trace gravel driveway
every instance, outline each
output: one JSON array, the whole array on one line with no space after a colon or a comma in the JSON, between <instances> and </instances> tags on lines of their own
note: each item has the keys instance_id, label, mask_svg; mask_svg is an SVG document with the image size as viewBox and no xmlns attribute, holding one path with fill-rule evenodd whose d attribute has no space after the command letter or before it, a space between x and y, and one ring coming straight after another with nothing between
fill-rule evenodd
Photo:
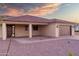
<instances>
[{"instance_id":1,"label":"gravel driveway","mask_svg":"<svg viewBox=\"0 0 79 59\"><path fill-rule=\"evenodd\" d=\"M67 56L71 53L75 56L79 55L79 40L75 40L74 38L74 40L70 39L63 39L55 40L51 39L38 41L34 42L33 41L29 42L28 40L24 39L12 39L10 40L5 40L7 41L0 40L0 48L1 46L0 51L0 55L3 56L1 55L5 56L3 55L10 56ZM23 40L22 42L20 41ZM27 43L28 42L30 43Z\"/></svg>"}]
</instances>

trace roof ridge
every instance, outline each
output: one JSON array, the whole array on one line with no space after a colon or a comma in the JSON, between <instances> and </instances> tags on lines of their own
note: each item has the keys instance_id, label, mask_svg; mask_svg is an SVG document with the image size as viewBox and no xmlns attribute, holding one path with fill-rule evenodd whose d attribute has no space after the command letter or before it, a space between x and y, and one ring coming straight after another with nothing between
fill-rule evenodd
<instances>
[{"instance_id":1,"label":"roof ridge","mask_svg":"<svg viewBox=\"0 0 79 59\"><path fill-rule=\"evenodd\" d=\"M74 22L61 19L53 18L55 19L50 19L54 21L52 22L56 22L54 23L59 22L63 22L72 23L76 23Z\"/></svg>"}]
</instances>

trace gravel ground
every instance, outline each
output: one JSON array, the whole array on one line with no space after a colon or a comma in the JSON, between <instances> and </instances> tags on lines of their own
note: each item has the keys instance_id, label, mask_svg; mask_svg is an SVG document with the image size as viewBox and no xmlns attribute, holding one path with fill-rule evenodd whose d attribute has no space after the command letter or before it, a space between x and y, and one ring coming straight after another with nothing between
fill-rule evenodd
<instances>
[{"instance_id":1,"label":"gravel ground","mask_svg":"<svg viewBox=\"0 0 79 59\"><path fill-rule=\"evenodd\" d=\"M70 39L66 39L52 40L54 39L43 40L36 42L32 42L32 41L29 43L28 44L26 39L22 39L26 42L20 42L20 39L12 39L10 40L5 40L7 41L0 40L0 48L1 46L0 51L0 55L3 56L5 55L10 56L69 56L67 55L71 54L75 56L79 56L79 40L75 40L74 38L74 40Z\"/></svg>"}]
</instances>

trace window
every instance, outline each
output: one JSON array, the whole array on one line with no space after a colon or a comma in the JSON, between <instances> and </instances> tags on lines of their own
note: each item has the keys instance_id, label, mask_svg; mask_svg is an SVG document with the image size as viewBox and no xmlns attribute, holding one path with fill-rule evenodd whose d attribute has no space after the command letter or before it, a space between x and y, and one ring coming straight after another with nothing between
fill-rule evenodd
<instances>
[{"instance_id":1,"label":"window","mask_svg":"<svg viewBox=\"0 0 79 59\"><path fill-rule=\"evenodd\" d=\"M28 25L25 25L25 29L27 32L28 28Z\"/></svg>"},{"instance_id":2,"label":"window","mask_svg":"<svg viewBox=\"0 0 79 59\"><path fill-rule=\"evenodd\" d=\"M33 30L37 31L38 29L38 25L33 25Z\"/></svg>"}]
</instances>

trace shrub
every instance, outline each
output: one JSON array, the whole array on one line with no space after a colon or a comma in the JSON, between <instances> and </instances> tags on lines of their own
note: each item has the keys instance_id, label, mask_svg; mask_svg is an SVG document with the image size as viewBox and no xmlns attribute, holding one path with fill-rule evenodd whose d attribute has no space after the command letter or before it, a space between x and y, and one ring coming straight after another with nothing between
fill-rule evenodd
<instances>
[{"instance_id":1,"label":"shrub","mask_svg":"<svg viewBox=\"0 0 79 59\"><path fill-rule=\"evenodd\" d=\"M74 53L72 51L68 51L68 56L74 56Z\"/></svg>"}]
</instances>

